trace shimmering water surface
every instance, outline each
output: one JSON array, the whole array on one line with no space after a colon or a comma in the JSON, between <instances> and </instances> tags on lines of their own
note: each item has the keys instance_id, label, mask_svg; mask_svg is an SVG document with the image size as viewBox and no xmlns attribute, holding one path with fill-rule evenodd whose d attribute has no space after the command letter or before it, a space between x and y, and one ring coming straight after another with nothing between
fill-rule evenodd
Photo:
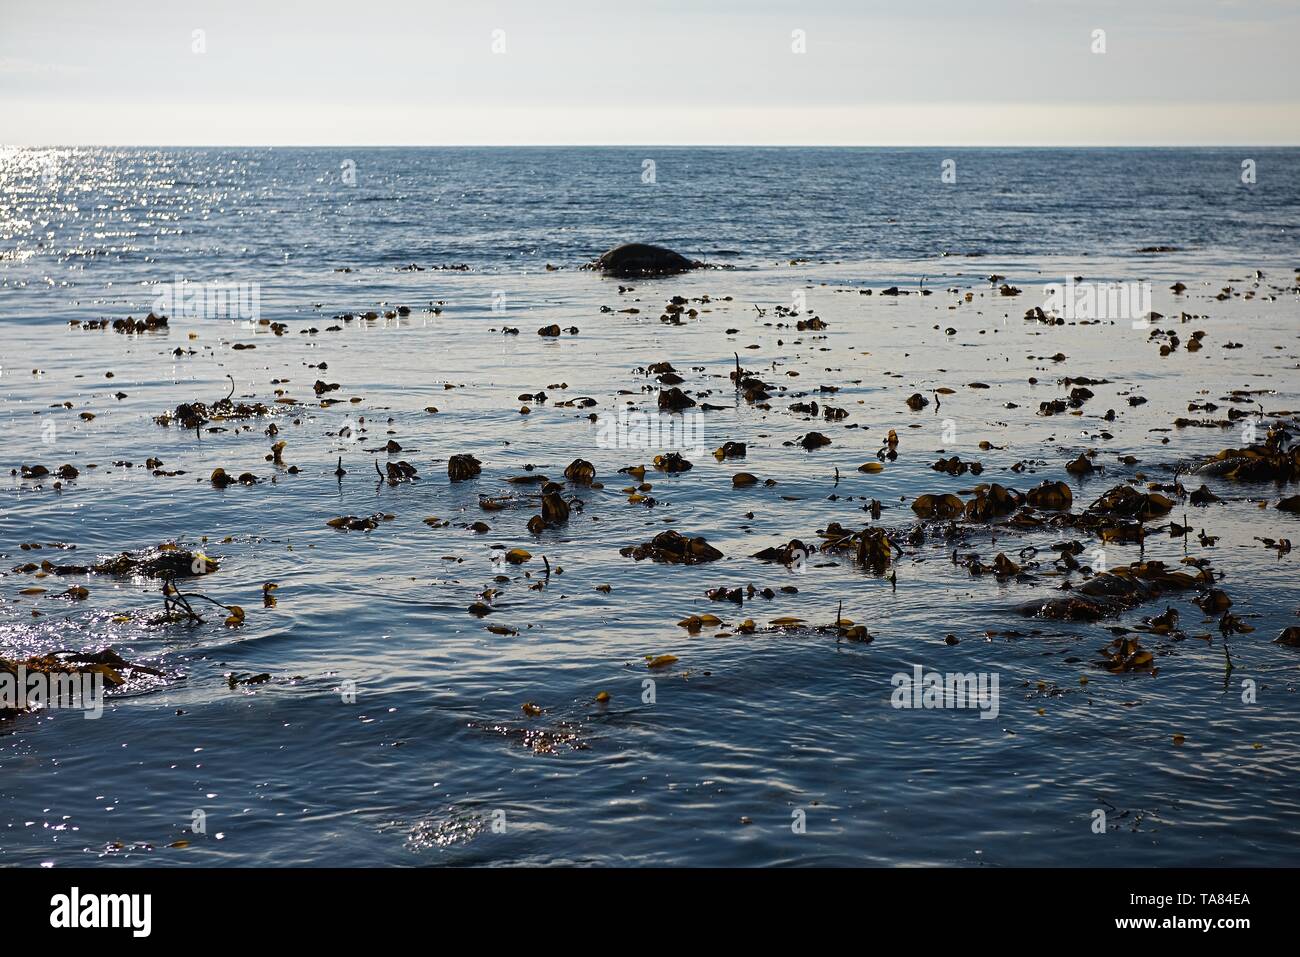
<instances>
[{"instance_id":1,"label":"shimmering water surface","mask_svg":"<svg viewBox=\"0 0 1300 957\"><path fill-rule=\"evenodd\" d=\"M711 864L1106 865L1293 864L1300 835L1297 650L1271 643L1297 616L1296 560L1259 539L1300 539L1300 519L1273 507L1297 488L1182 475L1188 492L1205 483L1221 500L1152 520L1145 544L1103 544L1071 529L932 524L913 542L915 496L1066 479L1078 512L1115 484L1158 482L1300 408L1295 261L1300 151L1253 151L1259 180L1243 185L1238 151L576 150L249 150L6 150L0 167L0 656L107 647L165 673L114 692L101 721L56 709L0 722L0 861L12 864ZM1228 637L1181 592L1097 624L1025 619L1015 609L1085 575L1054 570L1052 544L1079 538L1085 564L1208 558L1250 632ZM186 587L247 610L243 626L155 624L163 599L154 580L13 571L30 562L79 563L164 542L205 548L221 568ZM643 367L668 360L704 408L702 445L683 474L656 471L652 451L602 446L592 414L654 407L660 384ZM1050 281L1150 280L1157 328L1176 331L1180 349L1125 321L1049 326L1023 319ZM85 321L144 316L164 282L256 284L263 323L174 317L166 330L129 336ZM798 570L751 556L834 523L890 528L903 545L892 582L839 555L816 553ZM999 713L892 708L891 677L914 667L999 676ZM576 268L616 241L655 240L724 268L623 284ZM575 457L592 461L602 488L565 488L575 506L568 524L531 534L536 488L508 479L541 473L556 480ZM222 399L234 380L235 399L268 403L270 416L196 432L154 422L179 403ZM670 528L707 538L725 557L690 568L635 561L619 552ZM1110 674L1094 665L1114 628L1125 628L1155 654L1156 673ZM972 576L952 551L1023 561L1032 579ZM1077 415L1036 414L1081 375L1102 381ZM738 399L729 376L737 362L769 384L767 408ZM479 479L449 483L446 459L465 452L483 461ZM418 482L379 483L374 465L403 459L418 467ZM1179 636L1131 630L1170 606L1180 611ZM332 517L393 514L370 532L330 529ZM711 602L708 589L752 585L774 597ZM836 640L836 613L868 628L871 644ZM32 464L79 469L71 481L8 474ZM1177 417L1223 419L1230 408L1251 414L1227 427L1175 427ZM949 455L983 463L980 477L933 471ZM1079 479L1064 466L1090 448L1105 471ZM832 422L789 409L810 399L849 413ZM893 428L898 458L863 474ZM747 442L747 457L720 462L710 453L725 441ZM261 482L214 489L214 467ZM660 321L672 296L690 300L680 324ZM723 620L692 633L677 622L707 613ZM815 429L832 443L811 452L794 443ZM514 496L505 510L484 511L480 496ZM1168 535L1168 518L1194 527L1187 540ZM952 155L958 182L942 184L940 162ZM518 566L499 559L511 547L534 556ZM56 597L73 583L90 590L83 601ZM645 657L672 654L677 662L649 671ZM227 674L270 677L232 687ZM993 273L1023 291L1003 297ZM551 322L577 333L538 337ZM762 481L735 490L741 470ZM794 328L815 314L825 330ZM807 627L770 628L785 615Z\"/></svg>"}]
</instances>

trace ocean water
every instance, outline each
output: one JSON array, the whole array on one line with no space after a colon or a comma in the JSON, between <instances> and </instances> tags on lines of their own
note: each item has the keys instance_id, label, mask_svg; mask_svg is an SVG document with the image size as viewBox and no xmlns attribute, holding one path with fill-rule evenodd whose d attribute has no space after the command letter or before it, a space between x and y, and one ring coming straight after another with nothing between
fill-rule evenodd
<instances>
[{"instance_id":1,"label":"ocean water","mask_svg":"<svg viewBox=\"0 0 1300 957\"><path fill-rule=\"evenodd\" d=\"M1259 540L1300 539L1297 517L1274 506L1295 487L1181 475L1189 493L1204 482L1218 501L1178 503L1141 544L1102 543L1072 529L918 522L911 501L992 481L1026 490L1047 479L1068 481L1076 514L1115 484L1173 483L1183 469L1300 410L1294 252L1300 205L1300 150L810 150L806 149L2 150L0 171L0 656L111 648L163 674L132 677L95 721L63 708L0 719L0 862L15 865L603 865L1271 865L1295 863L1299 651L1271 643L1300 611L1294 557ZM1208 560L1250 631L1228 637L1181 592L1099 623L1039 621L1016 609L1084 576L1053 569L1054 544L1081 539L1083 564ZM29 562L79 563L164 542L205 549L221 568L184 587L246 610L244 623L159 624L163 595L154 579L16 571ZM660 383L644 369L667 360L696 400L685 473L656 471L653 450L605 441L591 416L654 410ZM1153 329L1177 332L1182 348L1128 320L1046 326L1023 318L1051 284L1071 278L1150 283ZM791 569L753 556L795 538L809 544L831 523L888 528L903 545L890 578L825 552ZM145 315L160 294L216 283L254 297L259 319L173 315L168 329L129 335L86 323ZM895 676L923 669L998 677L997 717L972 709L894 707ZM658 241L722 269L623 283L577 268L614 243ZM602 488L567 487L569 522L533 534L537 486L509 480L543 474L558 482L575 458L592 461ZM708 539L725 557L695 567L640 562L619 553L669 528ZM222 399L266 402L269 415L194 432L154 421L181 403ZM1114 675L1094 665L1118 628L1155 654L1155 670ZM1015 559L1033 577L972 576L952 552ZM1080 376L1100 380L1078 414L1037 414ZM739 364L769 385L767 407L738 398L728 374ZM477 480L450 483L446 460L466 452L484 463ZM374 469L399 458L417 467L419 480L387 485ZM930 467L948 455L982 463L982 475L949 476ZM392 514L370 531L335 530L331 518ZM1250 413L1226 427L1175 426L1178 417L1220 419L1230 408ZM76 466L75 479L24 478L32 464ZM867 627L872 643L836 639L837 615ZM1181 613L1176 635L1141 630L1169 606ZM1102 472L1076 478L1064 464L1092 449ZM216 467L260 481L218 489L208 479ZM813 400L848 413L835 421L789 408ZM705 593L753 584L759 592L739 605ZM744 459L714 459L725 441L746 442ZM662 321L672 296L688 299L681 322ZM678 622L709 613L721 620L692 632ZM811 430L832 442L809 452L797 442ZM1167 534L1169 518L1195 528L1187 540ZM893 428L898 457L876 457Z\"/></svg>"}]
</instances>

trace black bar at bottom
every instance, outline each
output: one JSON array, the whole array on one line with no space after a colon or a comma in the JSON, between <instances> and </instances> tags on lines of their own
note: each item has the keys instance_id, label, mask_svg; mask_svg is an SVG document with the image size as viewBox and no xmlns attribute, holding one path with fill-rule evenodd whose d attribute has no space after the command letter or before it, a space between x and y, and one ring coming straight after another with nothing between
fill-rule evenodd
<instances>
[{"instance_id":1,"label":"black bar at bottom","mask_svg":"<svg viewBox=\"0 0 1300 957\"><path fill-rule=\"evenodd\" d=\"M200 942L216 932L224 944L249 941L373 945L387 935L420 928L440 934L489 931L494 950L504 940L533 941L558 929L612 947L636 929L669 928L688 918L692 937L709 937L710 926L729 938L760 937L774 926L856 935L902 930L911 935L939 934L952 943L994 932L1049 933L1069 941L1130 938L1141 941L1201 938L1230 946L1244 932L1289 930L1287 906L1296 872L1270 869L1064 870L985 869L977 870L696 870L692 869L588 870L505 869L501 870L236 870L131 868L114 870L0 870L0 893L10 914L20 915L24 945L38 938L128 942Z\"/></svg>"}]
</instances>

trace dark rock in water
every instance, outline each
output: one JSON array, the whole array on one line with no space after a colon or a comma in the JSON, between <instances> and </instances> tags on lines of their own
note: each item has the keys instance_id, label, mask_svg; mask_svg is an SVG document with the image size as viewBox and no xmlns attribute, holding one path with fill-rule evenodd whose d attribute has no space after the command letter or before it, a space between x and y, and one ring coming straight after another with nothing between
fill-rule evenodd
<instances>
[{"instance_id":1,"label":"dark rock in water","mask_svg":"<svg viewBox=\"0 0 1300 957\"><path fill-rule=\"evenodd\" d=\"M648 244L630 243L618 246L606 252L591 264L590 268L596 269L608 275L623 278L643 276L670 275L703 267L703 263L690 260L670 249Z\"/></svg>"}]
</instances>

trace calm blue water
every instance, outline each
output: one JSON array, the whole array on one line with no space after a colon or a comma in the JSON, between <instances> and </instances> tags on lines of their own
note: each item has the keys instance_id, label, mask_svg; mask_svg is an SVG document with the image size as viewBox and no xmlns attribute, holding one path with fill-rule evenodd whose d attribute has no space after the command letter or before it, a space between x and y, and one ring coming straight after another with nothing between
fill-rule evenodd
<instances>
[{"instance_id":1,"label":"calm blue water","mask_svg":"<svg viewBox=\"0 0 1300 957\"><path fill-rule=\"evenodd\" d=\"M1204 479L1221 500L1172 514L1218 541L1157 534L1080 561L1210 560L1251 632L1229 638L1230 671L1217 623L1180 594L1099 624L1026 621L1015 606L1055 595L1050 546L1081 533L968 526L905 542L894 582L820 553L796 571L751 556L837 523L912 533L914 496L1061 478L1073 486L1075 512L1119 482L1171 482L1175 468L1242 441L1238 428L1174 428L1195 402L1293 417L1300 404L1294 282L1300 150L6 150L0 164L0 656L109 647L166 673L111 696L102 720L53 710L0 723L0 862L12 864L650 864L1165 865L1293 863L1300 834L1297 651L1270 643L1300 606L1294 562L1258 539L1300 538L1300 519L1271 507L1292 488ZM43 559L76 563L169 540L205 549L222 563L200 590L248 612L242 627L160 625L156 582L101 576L44 577L12 568ZM637 369L669 360L704 408L702 449L688 473L657 472L646 449L603 446L589 415L627 403L653 410L658 386ZM1049 327L1022 320L1047 283L1074 276L1151 280L1158 327L1206 333L1200 352L1171 352L1127 322ZM162 283L254 283L264 317L288 328L194 317L137 337L67 323L144 315ZM893 677L915 667L999 677L999 715L892 707ZM653 240L730 269L620 286L577 267L618 241ZM570 522L534 536L528 474L557 478L576 457L592 461L604 488L574 489ZM230 376L238 398L270 404L273 416L194 434L153 421L178 403L226 396ZM706 537L725 558L693 568L637 563L619 552L668 528ZM1112 675L1092 665L1119 627L1156 653L1157 674ZM1000 582L952 564L953 548L989 563L999 551L1035 567L1033 580ZM786 616L825 626L838 614L869 627L870 645L768 624ZM1039 403L1067 394L1064 376L1100 378L1080 415L1037 416ZM738 358L773 394L766 408L737 400L728 377ZM402 458L422 477L394 487L375 482L374 464ZM1183 639L1134 631L1169 605L1179 611ZM477 481L449 483L447 457L468 451L484 462ZM79 469L62 487L8 472L32 464ZM335 531L332 517L391 513L373 532ZM983 463L980 478L931 470L941 454ZM1089 448L1106 471L1080 480L1063 466ZM735 605L705 592L751 585L774 593ZM213 488L213 468L256 474L259 485ZM789 408L814 399L849 413L833 423ZM899 434L898 458L864 474L891 428ZM827 329L799 332L777 305L820 316ZM659 321L674 294L697 311L678 325ZM709 453L726 441L747 442L746 458L719 462ZM791 444L813 429L833 440L813 453ZM708 613L723 621L691 633L677 622ZM54 598L73 581L90 589L82 601ZM230 686L226 674L264 674L266 683ZM776 484L733 489L740 470ZM534 555L517 567L498 558L507 547ZM940 182L943 159L956 159L957 183ZM1025 290L999 297L991 273ZM1256 159L1257 183L1239 180L1245 158ZM644 657L669 654L678 662L650 671ZM911 296L860 295L896 283ZM283 466L266 460L274 440L284 440ZM918 391L932 403L916 413L903 400ZM506 498L506 509L484 511L479 496ZM538 337L551 322L578 333Z\"/></svg>"},{"instance_id":2,"label":"calm blue water","mask_svg":"<svg viewBox=\"0 0 1300 957\"><path fill-rule=\"evenodd\" d=\"M40 256L36 271L6 269L6 285L47 281L124 285L157 281L160 267L300 285L321 267L467 264L477 271L500 272L585 262L616 243L638 238L658 241L710 262L754 266L797 258L820 260L929 259L943 254L999 256L1128 254L1141 247L1166 244L1197 251L1292 252L1300 204L1300 151L1293 149L952 150L932 149L390 149L135 149L9 150L4 153L4 214L0 236L7 257ZM1255 184L1241 182L1244 159L1255 161ZM942 182L943 162L954 161L955 183ZM653 161L653 183L646 182L645 160Z\"/></svg>"}]
</instances>

